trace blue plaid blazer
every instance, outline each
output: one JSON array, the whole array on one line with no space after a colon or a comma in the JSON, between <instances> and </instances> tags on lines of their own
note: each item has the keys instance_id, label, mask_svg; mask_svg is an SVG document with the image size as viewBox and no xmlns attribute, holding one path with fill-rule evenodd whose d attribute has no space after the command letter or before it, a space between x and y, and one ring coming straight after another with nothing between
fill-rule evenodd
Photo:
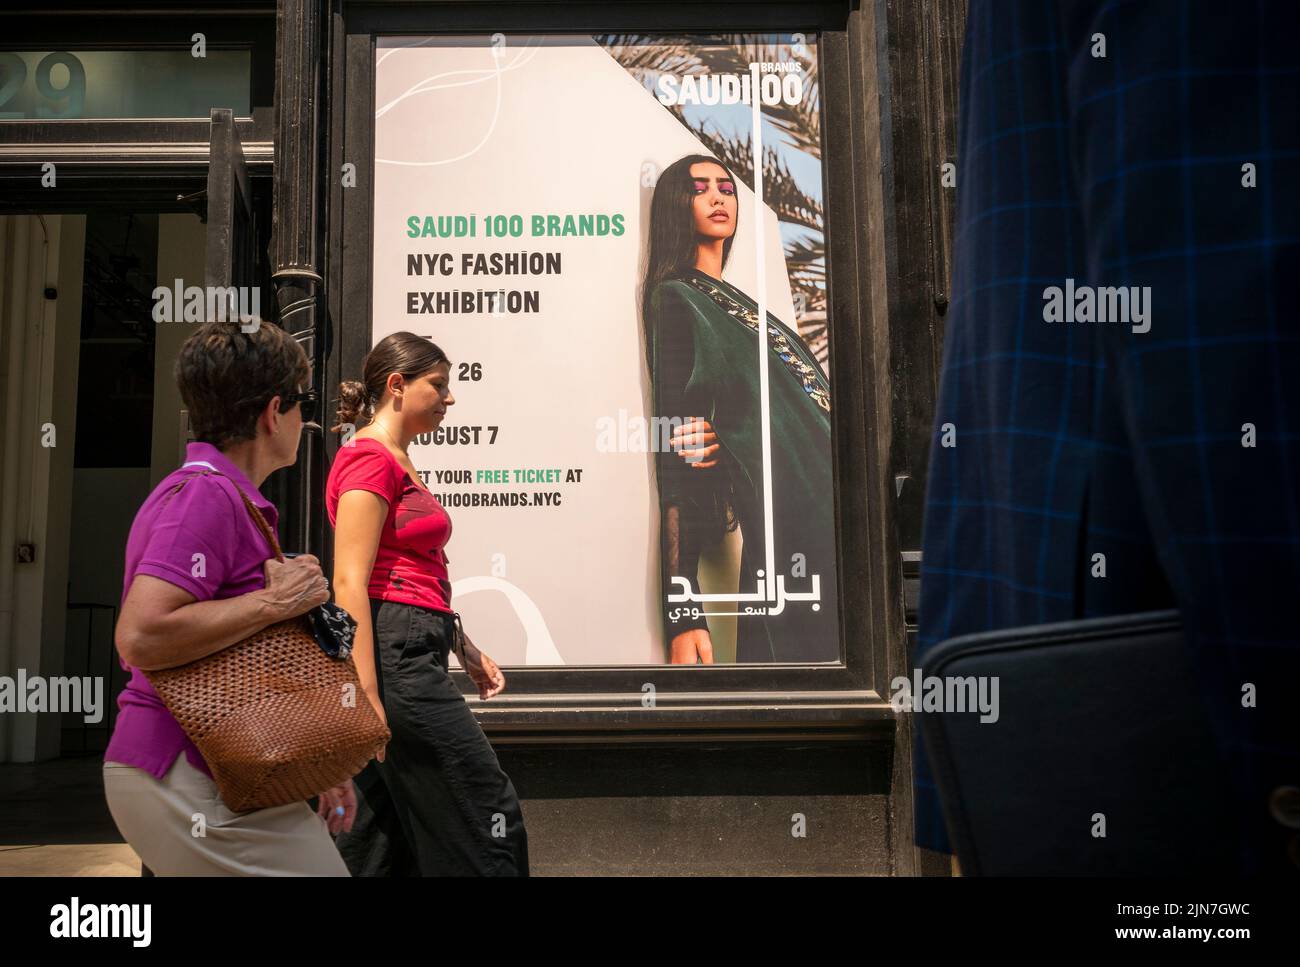
<instances>
[{"instance_id":1,"label":"blue plaid blazer","mask_svg":"<svg viewBox=\"0 0 1300 967\"><path fill-rule=\"evenodd\" d=\"M971 1L961 72L954 268L926 502L917 656L953 635L1177 606L1183 616L1203 695L1238 802L1242 869L1288 868L1300 858L1300 837L1277 816L1299 797L1300 749L1300 618L1290 607L1300 592L1300 327L1295 289L1300 273L1300 3ZM1073 286L1078 301L1084 287L1149 287L1148 319L1124 321L1053 321L1051 289ZM915 766L917 843L947 852L949 844L930 770L918 739ZM1094 554L1105 554L1105 577L1092 577ZM1102 300L1110 317L1123 314L1114 295ZM1254 685L1254 708L1242 702Z\"/></svg>"}]
</instances>

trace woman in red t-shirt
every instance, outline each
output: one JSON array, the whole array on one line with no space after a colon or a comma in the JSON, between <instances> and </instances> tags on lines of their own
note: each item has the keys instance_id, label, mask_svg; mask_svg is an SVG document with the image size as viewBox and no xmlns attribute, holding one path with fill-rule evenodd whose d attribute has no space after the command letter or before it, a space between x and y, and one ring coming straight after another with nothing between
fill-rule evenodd
<instances>
[{"instance_id":1,"label":"woman in red t-shirt","mask_svg":"<svg viewBox=\"0 0 1300 967\"><path fill-rule=\"evenodd\" d=\"M358 622L353 652L361 687L393 733L386 750L354 779L359 802L353 829L338 838L338 848L353 875L528 875L526 834L516 791L448 670L457 617L452 610L446 546L453 527L446 511L420 481L407 451L415 437L438 429L454 400L450 388L450 361L433 342L408 332L397 332L380 341L363 361L363 380L342 383L337 431L346 435L329 472L325 505L335 531L334 584L336 599ZM496 664L465 637L464 669L485 701L503 690L506 679Z\"/></svg>"}]
</instances>

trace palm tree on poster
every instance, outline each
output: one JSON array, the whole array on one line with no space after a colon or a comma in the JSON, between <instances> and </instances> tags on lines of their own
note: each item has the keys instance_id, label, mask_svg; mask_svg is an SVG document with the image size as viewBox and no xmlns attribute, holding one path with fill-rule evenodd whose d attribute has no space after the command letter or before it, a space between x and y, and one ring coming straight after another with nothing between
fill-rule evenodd
<instances>
[{"instance_id":1,"label":"palm tree on poster","mask_svg":"<svg viewBox=\"0 0 1300 967\"><path fill-rule=\"evenodd\" d=\"M799 62L803 68L804 96L798 105L763 105L763 116L772 124L784 146L821 159L819 86L816 61L806 46L798 56L790 44L756 43L753 35L718 35L712 38L653 35L618 34L596 36L596 40L626 70L653 91L661 74L747 74L750 62ZM795 299L798 331L825 370L828 350L823 211L821 201L801 191L777 148L766 144L763 154L764 202L772 208L780 222L803 229L784 242L784 254ZM754 182L754 158L750 138L723 135L705 122L691 123L680 104L667 107L714 154L752 189Z\"/></svg>"}]
</instances>

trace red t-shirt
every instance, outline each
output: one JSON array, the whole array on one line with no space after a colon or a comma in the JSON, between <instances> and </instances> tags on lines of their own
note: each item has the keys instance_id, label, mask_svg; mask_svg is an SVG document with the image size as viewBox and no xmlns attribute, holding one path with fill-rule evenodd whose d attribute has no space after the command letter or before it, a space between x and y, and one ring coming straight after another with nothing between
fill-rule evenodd
<instances>
[{"instance_id":1,"label":"red t-shirt","mask_svg":"<svg viewBox=\"0 0 1300 967\"><path fill-rule=\"evenodd\" d=\"M339 448L329 473L326 490L326 505L330 523L334 526L340 495L349 490L365 490L379 495L390 505L368 585L368 596L450 612L451 587L444 548L451 534L450 516L431 493L415 482L383 443L369 438L354 438L351 444Z\"/></svg>"}]
</instances>

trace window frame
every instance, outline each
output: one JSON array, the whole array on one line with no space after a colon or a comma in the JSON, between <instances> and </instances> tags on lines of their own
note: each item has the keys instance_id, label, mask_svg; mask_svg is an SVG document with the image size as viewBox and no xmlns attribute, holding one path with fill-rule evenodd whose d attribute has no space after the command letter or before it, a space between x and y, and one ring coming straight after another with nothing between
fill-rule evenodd
<instances>
[{"instance_id":1,"label":"window frame","mask_svg":"<svg viewBox=\"0 0 1300 967\"><path fill-rule=\"evenodd\" d=\"M485 704L466 692L483 725L495 734L558 733L598 741L672 732L699 738L736 732L879 735L894 732L896 714L887 701L888 675L897 659L902 623L900 556L887 545L892 506L872 507L864 495L881 494L889 419L875 417L875 374L888 371L888 344L872 332L862 184L874 169L867 148L864 72L877 72L876 51L863 46L848 25L848 2L655 4L623 3L540 5L450 1L418 7L353 1L343 9L331 44L326 289L331 345L323 376L327 388L355 375L371 344L374 52L377 36L504 33L707 32L817 32L823 120L825 211L842 213L826 222L836 520L842 662L834 665L798 664L686 666L660 665L507 666L509 689ZM356 187L343 188L339 175L345 162L355 165ZM332 560L333 534L325 523L322 545ZM644 706L646 684L654 685L654 707ZM333 459L338 439L330 433L326 457Z\"/></svg>"},{"instance_id":2,"label":"window frame","mask_svg":"<svg viewBox=\"0 0 1300 967\"><path fill-rule=\"evenodd\" d=\"M145 204L163 211L188 211L188 205L176 196L200 190L207 177L211 117L137 119L0 119L0 211L83 211L89 208ZM276 25L274 9L241 13L198 11L183 15L145 10L107 10L91 24L77 16L85 11L61 10L57 3L51 8L5 11L0 17L5 51L181 49L195 32L203 32L210 49L242 49L250 51L250 116L235 118L235 129L243 144L251 175L269 177L273 164ZM42 165L54 162L59 180L58 191L41 187ZM150 39L141 40L142 27ZM175 36L173 43L159 40Z\"/></svg>"}]
</instances>

